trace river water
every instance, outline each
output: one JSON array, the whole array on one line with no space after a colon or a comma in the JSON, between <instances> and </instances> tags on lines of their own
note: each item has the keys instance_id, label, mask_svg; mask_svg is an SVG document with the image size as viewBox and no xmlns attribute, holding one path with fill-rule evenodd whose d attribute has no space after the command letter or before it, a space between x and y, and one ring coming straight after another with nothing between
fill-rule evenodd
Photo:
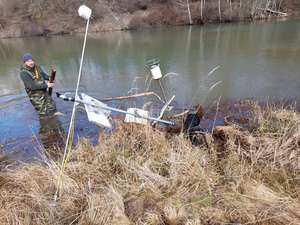
<instances>
[{"instance_id":1,"label":"river water","mask_svg":"<svg viewBox=\"0 0 300 225\"><path fill-rule=\"evenodd\" d=\"M87 45L80 90L95 97L100 98L125 95L147 91L146 79L149 73L145 67L146 61L153 58L159 58L163 74L176 73L176 75L169 75L162 82L167 98L176 95L175 105L186 106L197 103L208 105L221 96L223 100L253 98L265 100L269 98L276 99L300 99L300 21L296 20L282 21L211 25L207 25L200 27L179 27L168 29L163 29L127 32L116 32L96 34L90 34ZM29 102L19 77L20 60L23 53L30 51L47 72L53 64L57 70L57 78L55 91L73 93L76 83L83 38L82 36L57 36L55 37L37 37L0 40L0 146L6 150L23 148L23 153L31 152L35 149L41 148L39 137L40 124L37 116ZM78 117L77 136L90 138L97 143L99 129L88 123L84 112L80 112ZM59 119L65 130L68 125L72 104L55 99L60 112L65 113ZM149 90L162 94L156 83L152 81ZM135 101L129 101L126 106L134 106L139 104ZM123 107L117 102L112 102L116 106Z\"/></svg>"}]
</instances>

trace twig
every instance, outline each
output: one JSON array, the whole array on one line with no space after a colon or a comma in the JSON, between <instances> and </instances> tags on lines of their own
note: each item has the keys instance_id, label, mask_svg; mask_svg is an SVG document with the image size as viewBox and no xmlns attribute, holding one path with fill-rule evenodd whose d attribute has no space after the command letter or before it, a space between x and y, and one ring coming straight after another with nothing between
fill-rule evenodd
<instances>
[{"instance_id":1,"label":"twig","mask_svg":"<svg viewBox=\"0 0 300 225\"><path fill-rule=\"evenodd\" d=\"M101 99L98 100L102 101L106 101L121 100L135 98L141 97L150 96L152 95L156 97L161 101L163 102L163 101L160 97L160 96L153 92L143 92L145 93L141 93L127 96L125 96L109 97Z\"/></svg>"},{"instance_id":2,"label":"twig","mask_svg":"<svg viewBox=\"0 0 300 225\"><path fill-rule=\"evenodd\" d=\"M183 112L175 115L171 116L172 118L176 118L184 116L189 113L189 110L187 110Z\"/></svg>"},{"instance_id":3,"label":"twig","mask_svg":"<svg viewBox=\"0 0 300 225\"><path fill-rule=\"evenodd\" d=\"M285 13L279 11L275 11L268 8L262 9L264 8L257 8L257 9L272 13L278 14L284 16L289 16L287 15L289 14Z\"/></svg>"},{"instance_id":4,"label":"twig","mask_svg":"<svg viewBox=\"0 0 300 225\"><path fill-rule=\"evenodd\" d=\"M162 79L164 80L166 78L170 76L179 76L179 74L172 72L165 74Z\"/></svg>"},{"instance_id":5,"label":"twig","mask_svg":"<svg viewBox=\"0 0 300 225\"><path fill-rule=\"evenodd\" d=\"M218 100L217 105L215 117L213 123L212 130L212 134L214 131L215 125L217 118L218 113L219 111L219 107L220 101L222 96L220 96Z\"/></svg>"}]
</instances>

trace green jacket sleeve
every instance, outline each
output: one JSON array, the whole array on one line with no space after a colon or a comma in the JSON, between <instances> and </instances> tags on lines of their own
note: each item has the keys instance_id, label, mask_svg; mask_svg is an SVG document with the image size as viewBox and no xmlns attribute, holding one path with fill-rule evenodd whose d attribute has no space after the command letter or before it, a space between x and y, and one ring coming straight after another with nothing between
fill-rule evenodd
<instances>
[{"instance_id":1,"label":"green jacket sleeve","mask_svg":"<svg viewBox=\"0 0 300 225\"><path fill-rule=\"evenodd\" d=\"M47 87L47 85L43 80L39 81L34 80L26 71L22 71L20 75L25 87L26 88L32 90L37 90L46 89Z\"/></svg>"}]
</instances>

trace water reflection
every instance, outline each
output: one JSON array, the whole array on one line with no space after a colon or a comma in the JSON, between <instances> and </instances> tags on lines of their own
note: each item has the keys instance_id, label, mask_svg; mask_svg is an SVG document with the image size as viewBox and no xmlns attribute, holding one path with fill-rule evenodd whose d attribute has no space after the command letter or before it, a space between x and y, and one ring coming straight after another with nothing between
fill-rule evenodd
<instances>
[{"instance_id":1,"label":"water reflection","mask_svg":"<svg viewBox=\"0 0 300 225\"><path fill-rule=\"evenodd\" d=\"M41 117L39 118L40 124L39 133L39 137L44 150L44 153L48 156L52 158L57 158L63 154L63 151L66 137L64 129L61 122L56 115L51 117Z\"/></svg>"},{"instance_id":2,"label":"water reflection","mask_svg":"<svg viewBox=\"0 0 300 225\"><path fill-rule=\"evenodd\" d=\"M294 32L299 28L299 21L289 21L287 22L280 22L249 24L212 25L201 27L178 28L170 30L156 30L141 32L117 32L94 35L90 36L87 46L86 55L83 71L82 89L101 97L126 94L131 87L132 82L137 76L145 79L147 75L144 66L147 59L156 57L160 58L163 72L176 72L181 76L173 79L170 95L177 93L177 101L187 103L195 93L210 70L219 64L221 68L214 76L213 83L219 80L223 81L222 85L211 95L211 99L215 99L221 95L225 98L265 97L269 96L282 97L297 95L298 91L294 87L294 81L299 85L299 65L296 59L300 56L299 43L299 34ZM53 64L57 67L58 75L57 89L65 91L74 89L79 64L79 60L82 43L82 37L58 37L38 38L0 40L0 56L2 65L0 69L0 95L6 95L12 93L20 93L23 89L18 77L20 58L23 52L32 52L40 64L45 66L46 70ZM281 77L287 78L285 85L292 85L288 92L276 93L275 88L283 88ZM206 90L202 90L197 97L201 98Z\"/></svg>"}]
</instances>

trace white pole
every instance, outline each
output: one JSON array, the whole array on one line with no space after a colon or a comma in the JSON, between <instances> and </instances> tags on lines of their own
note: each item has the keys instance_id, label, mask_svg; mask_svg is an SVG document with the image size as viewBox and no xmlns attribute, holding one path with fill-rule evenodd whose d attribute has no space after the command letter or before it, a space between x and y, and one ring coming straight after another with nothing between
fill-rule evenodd
<instances>
[{"instance_id":1,"label":"white pole","mask_svg":"<svg viewBox=\"0 0 300 225\"><path fill-rule=\"evenodd\" d=\"M73 107L70 123L68 133L65 147L64 152L62 167L63 170L64 161L65 163L67 153L69 152L68 148L71 143L70 142L69 144L72 131L74 128L75 119L76 115L76 108L78 104L77 102L74 102ZM80 83L82 71L82 68L84 56L86 44L88 29L90 20L88 18L86 28L84 41L81 58L79 71L77 83L76 88L75 96L75 100L79 99L78 98L78 91Z\"/></svg>"},{"instance_id":2,"label":"white pole","mask_svg":"<svg viewBox=\"0 0 300 225\"><path fill-rule=\"evenodd\" d=\"M71 118L69 126L67 138L65 146L63 158L58 179L58 183L56 192L54 197L54 201L56 201L60 190L61 189L63 184L62 177L64 169L65 166L68 160L68 157L71 151L71 149L73 142L74 131L76 112L76 108L78 104L77 102L74 102L73 107ZM84 40L81 57L77 83L76 88L75 96L75 100L79 99L78 98L78 91L80 83L81 78L83 61L85 52L87 37L90 19L91 14L91 10L87 7L85 6L81 6L78 11L80 16L86 19L87 21Z\"/></svg>"}]
</instances>

